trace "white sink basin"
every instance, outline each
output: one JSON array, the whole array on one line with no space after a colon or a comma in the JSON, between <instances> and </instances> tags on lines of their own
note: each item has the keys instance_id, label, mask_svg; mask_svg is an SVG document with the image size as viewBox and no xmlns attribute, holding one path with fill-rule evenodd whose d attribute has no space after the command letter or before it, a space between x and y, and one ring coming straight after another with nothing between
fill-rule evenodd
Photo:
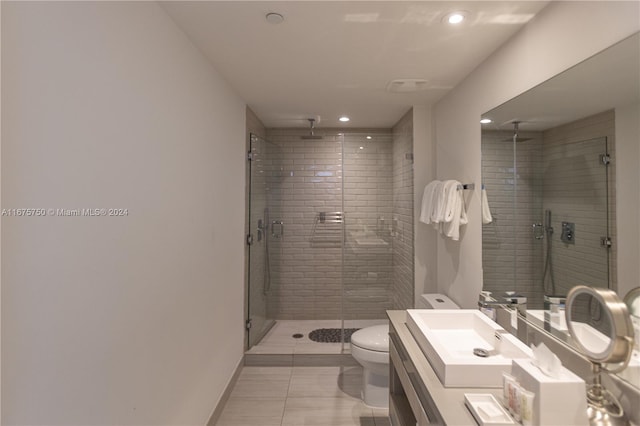
<instances>
[{"instance_id":1,"label":"white sink basin","mask_svg":"<svg viewBox=\"0 0 640 426\"><path fill-rule=\"evenodd\" d=\"M407 325L442 383L446 387L462 387L497 388L502 387L502 372L511 372L512 359L529 358L533 355L528 347L493 321L477 310L408 310ZM489 357L481 357L473 353L475 349L483 349L489 352Z\"/></svg>"}]
</instances>

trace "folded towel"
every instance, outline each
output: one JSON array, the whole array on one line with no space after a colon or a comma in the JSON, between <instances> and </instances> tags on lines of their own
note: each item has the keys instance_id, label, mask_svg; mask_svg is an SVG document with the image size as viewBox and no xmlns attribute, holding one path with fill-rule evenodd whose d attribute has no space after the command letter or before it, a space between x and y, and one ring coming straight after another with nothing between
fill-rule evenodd
<instances>
[{"instance_id":1,"label":"folded towel","mask_svg":"<svg viewBox=\"0 0 640 426\"><path fill-rule=\"evenodd\" d=\"M451 183L448 187L449 191L447 192L448 196L447 203L451 210L447 212L447 218L451 219L445 222L442 230L444 235L455 241L459 241L460 230L460 226L468 224L468 218L466 212L466 208L463 196L463 191L459 189L460 182L455 181L451 181Z\"/></svg>"},{"instance_id":2,"label":"folded towel","mask_svg":"<svg viewBox=\"0 0 640 426\"><path fill-rule=\"evenodd\" d=\"M448 180L444 182L444 200L442 212L441 221L446 223L453 222L455 213L459 213L457 203L458 205L459 197L458 185L460 185L460 182L453 180Z\"/></svg>"},{"instance_id":3,"label":"folded towel","mask_svg":"<svg viewBox=\"0 0 640 426\"><path fill-rule=\"evenodd\" d=\"M488 224L492 222L493 220L488 201L486 189L483 187L481 192L482 194L482 198L481 202L482 206L482 223L484 224Z\"/></svg>"},{"instance_id":4,"label":"folded towel","mask_svg":"<svg viewBox=\"0 0 640 426\"><path fill-rule=\"evenodd\" d=\"M421 208L420 221L426 224L432 223L433 210L437 208L436 199L436 193L438 193L442 184L440 181L434 180L427 185L424 190L423 195Z\"/></svg>"},{"instance_id":5,"label":"folded towel","mask_svg":"<svg viewBox=\"0 0 640 426\"><path fill-rule=\"evenodd\" d=\"M434 197L434 209L432 213L431 222L435 224L438 224L444 221L445 216L446 202L447 204L446 195L446 181L440 183L435 190L433 197ZM435 228L438 228L437 225L434 225Z\"/></svg>"},{"instance_id":6,"label":"folded towel","mask_svg":"<svg viewBox=\"0 0 640 426\"><path fill-rule=\"evenodd\" d=\"M420 221L426 224L431 224L440 233L456 241L459 240L459 230L460 226L468 224L468 220L463 195L463 191L460 190L461 182L454 180L448 180L443 182L435 180L429 183L424 189L421 207Z\"/></svg>"}]
</instances>

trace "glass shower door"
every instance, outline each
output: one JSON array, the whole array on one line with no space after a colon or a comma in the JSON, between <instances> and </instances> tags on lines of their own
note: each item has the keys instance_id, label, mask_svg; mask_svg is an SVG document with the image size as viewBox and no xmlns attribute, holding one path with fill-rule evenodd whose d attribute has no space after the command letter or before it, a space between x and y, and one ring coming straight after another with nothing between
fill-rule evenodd
<instances>
[{"instance_id":1,"label":"glass shower door","mask_svg":"<svg viewBox=\"0 0 640 426\"><path fill-rule=\"evenodd\" d=\"M342 285L343 305L342 315L345 331L382 323L386 323L386 309L394 309L394 292L402 287L401 280L397 280L394 289L394 272L393 255L394 243L400 242L400 228L398 216L393 214L393 196L394 176L393 139L392 135L377 133L373 135L352 133L344 135L343 201L345 213L345 235L343 247L343 281ZM398 239L394 237L394 230L398 230ZM394 216L397 220L394 227ZM402 306L400 301L397 306Z\"/></svg>"},{"instance_id":2,"label":"glass shower door","mask_svg":"<svg viewBox=\"0 0 640 426\"><path fill-rule=\"evenodd\" d=\"M545 269L549 272L544 276L546 291L565 296L572 287L579 284L595 287L610 287L609 259L611 246L609 238L609 205L615 205L609 201L608 167L609 163L609 148L606 136L592 139L552 145L546 147L543 155L544 169L543 194L542 200L544 213L540 215L553 229L544 251Z\"/></svg>"},{"instance_id":3,"label":"glass shower door","mask_svg":"<svg viewBox=\"0 0 640 426\"><path fill-rule=\"evenodd\" d=\"M281 242L284 236L284 224L281 220L281 199L282 159L281 148L257 136L252 134L250 141L249 168L248 234L248 287L247 312L248 344L249 348L258 343L275 322L275 305L279 279L279 260L281 249Z\"/></svg>"}]
</instances>

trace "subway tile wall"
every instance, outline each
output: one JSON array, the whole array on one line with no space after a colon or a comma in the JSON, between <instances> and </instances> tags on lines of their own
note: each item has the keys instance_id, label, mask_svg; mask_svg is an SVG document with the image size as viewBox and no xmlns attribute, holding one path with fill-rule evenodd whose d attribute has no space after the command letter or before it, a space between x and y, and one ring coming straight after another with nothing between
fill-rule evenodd
<instances>
[{"instance_id":1,"label":"subway tile wall","mask_svg":"<svg viewBox=\"0 0 640 426\"><path fill-rule=\"evenodd\" d=\"M282 148L281 215L278 219L284 222L285 230L280 249L279 284L271 296L278 301L274 304L278 309L274 314L275 319L328 319L341 317L342 301L342 281L340 240L326 240L320 245L314 245L311 234L317 215L321 212L333 212L342 211L342 138L335 134L327 135L321 140L304 140L300 137L309 132L299 129L268 129L266 138Z\"/></svg>"},{"instance_id":2,"label":"subway tile wall","mask_svg":"<svg viewBox=\"0 0 640 426\"><path fill-rule=\"evenodd\" d=\"M279 283L270 296L278 301L269 305L277 308L275 319L384 319L386 310L406 304L406 294L413 294L413 268L407 273L407 262L403 258L401 267L395 268L396 241L393 237L394 193L397 175L412 183L412 176L406 171L394 173L394 138L389 130L365 130L339 135L337 130L316 131L316 135L323 134L323 140L304 140L300 137L309 133L306 129L268 129L267 138L282 148L281 217L285 224L285 234L280 247ZM343 212L345 216L344 234L339 225L320 221L320 212ZM396 251L403 256L413 248L413 232L404 226L402 244ZM398 218L404 220L408 201L402 193L398 200ZM402 144L410 144L405 134ZM395 282L396 276L400 277L402 284Z\"/></svg>"},{"instance_id":3,"label":"subway tile wall","mask_svg":"<svg viewBox=\"0 0 640 426\"><path fill-rule=\"evenodd\" d=\"M390 229L393 204L393 161L392 157L393 139L388 130L386 133L369 133L344 134L344 208L346 216L346 240L344 254L344 295L343 316L345 320L358 319L374 319L387 317L385 311L393 307L393 255ZM360 244L375 239L379 244Z\"/></svg>"},{"instance_id":4,"label":"subway tile wall","mask_svg":"<svg viewBox=\"0 0 640 426\"><path fill-rule=\"evenodd\" d=\"M515 157L517 168L514 164L514 147L511 141L513 132L496 131L482 133L482 165L483 179L493 219L492 223L483 225L483 288L497 294L502 294L507 291L516 291L528 297L532 301L541 300L544 293L541 285L542 267L542 240L537 240L533 237L532 224L540 222L542 173L542 134L537 132L520 132L519 137L525 139L515 145ZM518 177L516 187L513 176L515 169Z\"/></svg>"},{"instance_id":5,"label":"subway tile wall","mask_svg":"<svg viewBox=\"0 0 640 426\"><path fill-rule=\"evenodd\" d=\"M616 260L617 246L616 242L615 147L615 111L607 111L544 132L545 177L543 209L551 209L554 232L552 251L554 273L557 294L566 294L571 287L581 284L596 287L617 287ZM562 221L575 223L575 244L564 244L560 239ZM610 249L602 248L599 239L607 234L607 220L613 244ZM600 155L605 153L606 148L612 160L607 168L600 162ZM561 180L563 185L553 185ZM607 191L610 199L607 204Z\"/></svg>"},{"instance_id":6,"label":"subway tile wall","mask_svg":"<svg viewBox=\"0 0 640 426\"><path fill-rule=\"evenodd\" d=\"M413 188L413 111L411 110L392 128L393 138L393 215L392 219L393 245L393 276L392 281L393 309L408 309L414 307L414 247Z\"/></svg>"},{"instance_id":7,"label":"subway tile wall","mask_svg":"<svg viewBox=\"0 0 640 426\"><path fill-rule=\"evenodd\" d=\"M513 155L512 143L503 141L512 136L512 132L482 132L482 160L483 180L494 219L493 223L483 225L483 268L484 288L499 294L509 290L516 290L529 296L529 307L536 309L542 308L542 296L546 293L566 294L571 287L580 284L607 287L607 278L615 290L616 278L615 256L616 250L614 113L610 111L542 132L521 132L520 136L531 140L516 143L517 169L517 209L514 214ZM553 289L548 275L543 285L546 252L549 236L534 239L532 224L544 224L544 210L551 209L554 232L551 237L552 267L555 284ZM561 241L561 221L576 222L575 244L567 244ZM599 238L606 234L607 219L614 246L608 251L600 246ZM599 156L604 153L604 138L606 138L609 152L613 160L607 171L600 163ZM608 214L604 198L609 191Z\"/></svg>"}]
</instances>

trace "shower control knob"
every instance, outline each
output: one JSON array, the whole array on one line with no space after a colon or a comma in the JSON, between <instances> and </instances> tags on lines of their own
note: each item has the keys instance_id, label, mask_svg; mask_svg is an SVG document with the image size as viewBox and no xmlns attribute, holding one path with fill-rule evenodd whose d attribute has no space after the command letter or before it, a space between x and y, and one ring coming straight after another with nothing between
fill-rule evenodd
<instances>
[{"instance_id":1,"label":"shower control knob","mask_svg":"<svg viewBox=\"0 0 640 426\"><path fill-rule=\"evenodd\" d=\"M561 241L562 241L569 244L573 244L576 242L574 241L575 235L575 223L569 222L562 222L562 226Z\"/></svg>"},{"instance_id":2,"label":"shower control knob","mask_svg":"<svg viewBox=\"0 0 640 426\"><path fill-rule=\"evenodd\" d=\"M544 238L544 229L542 224L540 223L534 223L532 225L534 237L536 240L540 240Z\"/></svg>"}]
</instances>

